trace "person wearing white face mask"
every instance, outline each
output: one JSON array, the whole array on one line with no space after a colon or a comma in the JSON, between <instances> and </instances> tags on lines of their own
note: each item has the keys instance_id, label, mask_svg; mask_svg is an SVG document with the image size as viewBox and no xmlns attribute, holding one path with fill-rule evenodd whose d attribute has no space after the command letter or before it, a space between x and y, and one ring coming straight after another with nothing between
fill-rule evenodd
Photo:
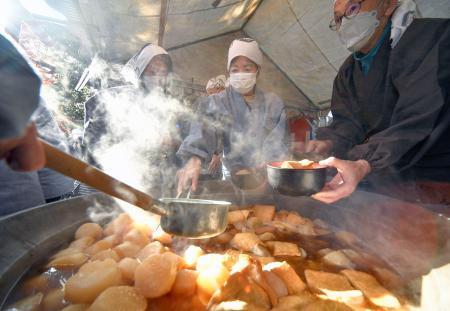
<instances>
[{"instance_id":1,"label":"person wearing white face mask","mask_svg":"<svg viewBox=\"0 0 450 311\"><path fill-rule=\"evenodd\" d=\"M127 112L133 104L137 106L129 111L138 111L142 108L142 115L163 114L165 118L171 122L169 126L163 128L159 134L160 138L159 142L151 146L146 146L146 155L149 160L149 166L157 164L161 167L161 171L174 176L177 163L175 154L182 140L179 123L188 122L172 111L166 112L157 99L149 100L148 96L158 98L175 98L181 101L183 96L183 89L174 85L175 76L171 58L166 50L156 44L146 44L125 65L121 73L126 84L102 90L85 103L85 115L83 139L84 156L86 161L95 166L102 168L96 156L96 151L103 149L106 140L112 140L106 143L108 147L121 143L122 138L114 129L109 111L116 111L114 117L124 123L131 132L139 132L143 125L135 122ZM92 191L83 185L79 185L77 194L85 194ZM158 188L166 187L169 182L158 181L151 184L159 184ZM123 110L123 115L119 116L117 112ZM117 108L117 105L124 105L123 108ZM175 171L171 174L167 173L171 170ZM153 135L149 130L148 136ZM116 100L121 97L124 100ZM155 196L161 193L154 193ZM112 105L116 105L113 110Z\"/></svg>"},{"instance_id":2,"label":"person wearing white face mask","mask_svg":"<svg viewBox=\"0 0 450 311\"><path fill-rule=\"evenodd\" d=\"M203 118L192 123L189 136L184 140L177 154L186 160L186 164L178 173L178 193L190 186L195 192L202 163L208 163L217 149L219 141L223 143L224 164L229 171L233 172L242 169L252 169L261 165L268 160L284 159L288 152L286 142L288 138L285 109L283 103L279 97L272 93L263 92L256 85L262 62L262 54L256 41L248 38L234 40L229 49L228 58L229 84L224 91L210 96Z\"/></svg>"},{"instance_id":3,"label":"person wearing white face mask","mask_svg":"<svg viewBox=\"0 0 450 311\"><path fill-rule=\"evenodd\" d=\"M334 5L334 16L329 29L336 31L342 43L352 53L342 65L334 82L331 106L333 121L329 127L319 129L316 141L312 141L306 148L307 152L331 153L336 156L325 160L321 163L338 169L338 174L329 182L324 190L312 197L330 203L350 195L362 181L368 190L400 196L402 191L395 193L395 185L416 185L424 181L450 182L450 56L450 19L414 19L415 3L411 0L335 0Z\"/></svg>"},{"instance_id":4,"label":"person wearing white face mask","mask_svg":"<svg viewBox=\"0 0 450 311\"><path fill-rule=\"evenodd\" d=\"M127 62L122 71L122 75L127 84L102 90L88 100L85 104L85 116L84 125L83 144L85 148L85 156L87 161L94 165L99 166L93 154L103 135L106 134L108 128L106 115L110 102L109 98L117 96L124 96L133 102L132 98L142 98L143 95L153 91L159 91L163 92L167 84L168 77L172 74L172 62L170 57L167 52L162 47L152 44L148 44L143 47ZM137 104L145 104L140 102Z\"/></svg>"}]
</instances>

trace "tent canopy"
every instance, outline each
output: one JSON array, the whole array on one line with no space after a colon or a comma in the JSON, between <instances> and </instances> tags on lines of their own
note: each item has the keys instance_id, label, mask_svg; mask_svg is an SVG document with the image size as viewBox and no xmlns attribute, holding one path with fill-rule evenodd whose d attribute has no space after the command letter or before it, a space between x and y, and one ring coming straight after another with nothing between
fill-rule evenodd
<instances>
[{"instance_id":1,"label":"tent canopy","mask_svg":"<svg viewBox=\"0 0 450 311\"><path fill-rule=\"evenodd\" d=\"M343 48L334 32L329 30L328 25L331 18L332 0L45 0L48 4L66 17L68 28L82 43L81 53L86 57L92 57L96 54L108 61L116 63L125 63L140 47L149 42L159 44L168 50L173 59L175 71L184 79L203 85L212 77L226 73L226 59L228 46L234 38L249 36L258 41L265 55L259 83L263 89L274 92L284 99L287 105L301 109L310 108L323 109L329 107L333 80L341 63L348 56L348 52ZM419 17L450 17L450 0L417 0Z\"/></svg>"}]
</instances>

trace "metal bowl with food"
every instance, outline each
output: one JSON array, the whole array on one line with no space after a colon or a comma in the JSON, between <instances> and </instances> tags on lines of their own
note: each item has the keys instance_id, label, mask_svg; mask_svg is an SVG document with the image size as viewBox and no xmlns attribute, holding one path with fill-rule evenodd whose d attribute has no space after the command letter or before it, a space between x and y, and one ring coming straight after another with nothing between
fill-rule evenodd
<instances>
[{"instance_id":1,"label":"metal bowl with food","mask_svg":"<svg viewBox=\"0 0 450 311\"><path fill-rule=\"evenodd\" d=\"M231 180L233 184L240 189L245 190L249 190L254 189L262 185L266 180L266 175L264 170L252 169L242 169L238 170L231 171Z\"/></svg>"},{"instance_id":2,"label":"metal bowl with food","mask_svg":"<svg viewBox=\"0 0 450 311\"><path fill-rule=\"evenodd\" d=\"M267 175L269 184L273 187L273 189L283 195L296 196L308 196L318 192L324 187L326 181L327 167L312 161L306 160L300 161L275 161L267 163Z\"/></svg>"}]
</instances>

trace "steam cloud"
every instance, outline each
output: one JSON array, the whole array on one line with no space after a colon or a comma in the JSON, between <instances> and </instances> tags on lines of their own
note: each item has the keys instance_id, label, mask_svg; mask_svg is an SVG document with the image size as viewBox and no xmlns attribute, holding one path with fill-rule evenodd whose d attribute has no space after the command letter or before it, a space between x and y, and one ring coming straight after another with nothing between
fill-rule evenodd
<instances>
[{"instance_id":1,"label":"steam cloud","mask_svg":"<svg viewBox=\"0 0 450 311\"><path fill-rule=\"evenodd\" d=\"M171 140L181 140L177 133L176 120L181 117L192 118L192 113L187 103L177 98L165 95L159 87L149 93L129 86L123 92L105 91L98 96L99 104L95 115L100 116L104 119L106 126L100 139L91 150L96 161L106 173L135 188L156 197L174 195L170 191L175 182L176 168L173 162L165 159L166 154L173 155L176 150L168 146ZM148 224L155 230L159 223L159 217L146 212L122 201L117 201L121 209L131 216L135 221ZM121 192L125 189L117 189Z\"/></svg>"}]
</instances>

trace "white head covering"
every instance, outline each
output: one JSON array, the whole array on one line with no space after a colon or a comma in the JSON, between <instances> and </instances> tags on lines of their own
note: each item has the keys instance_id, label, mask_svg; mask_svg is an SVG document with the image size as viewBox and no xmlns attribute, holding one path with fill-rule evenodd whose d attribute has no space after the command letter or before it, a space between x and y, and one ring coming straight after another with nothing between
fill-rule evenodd
<instances>
[{"instance_id":1,"label":"white head covering","mask_svg":"<svg viewBox=\"0 0 450 311\"><path fill-rule=\"evenodd\" d=\"M229 49L228 56L228 61L227 68L229 71L232 60L236 57L241 56L246 57L261 67L263 58L262 53L257 42L250 38L243 38L241 39L237 39L232 42Z\"/></svg>"},{"instance_id":2,"label":"white head covering","mask_svg":"<svg viewBox=\"0 0 450 311\"><path fill-rule=\"evenodd\" d=\"M416 9L416 3L412 0L401 0L398 7L394 12L391 19L392 24L391 35L391 47L394 48L413 20Z\"/></svg>"},{"instance_id":3,"label":"white head covering","mask_svg":"<svg viewBox=\"0 0 450 311\"><path fill-rule=\"evenodd\" d=\"M137 84L138 81L145 69L154 57L158 55L168 55L168 52L161 47L153 44L149 44L143 48L132 57L123 68L122 73L125 79L130 82Z\"/></svg>"}]
</instances>

